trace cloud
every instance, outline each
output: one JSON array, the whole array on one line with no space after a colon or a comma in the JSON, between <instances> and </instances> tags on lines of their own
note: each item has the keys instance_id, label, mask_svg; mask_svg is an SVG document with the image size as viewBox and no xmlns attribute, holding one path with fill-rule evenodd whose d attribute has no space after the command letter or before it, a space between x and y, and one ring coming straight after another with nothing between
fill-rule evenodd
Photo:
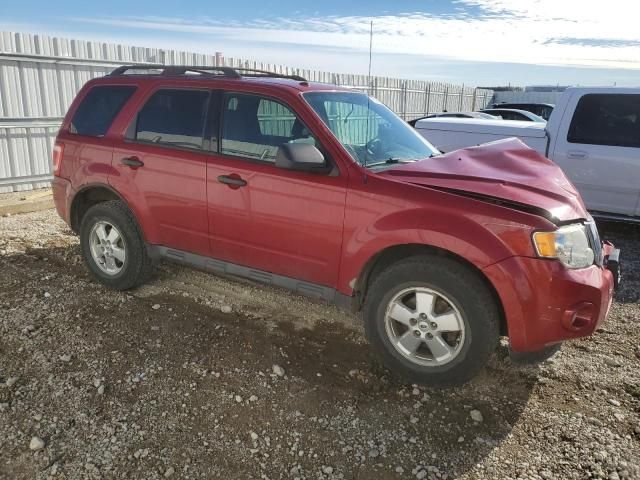
<instances>
[{"instance_id":1,"label":"cloud","mask_svg":"<svg viewBox=\"0 0 640 480\"><path fill-rule=\"evenodd\" d=\"M121 28L214 37L230 44L270 44L354 49L365 52L368 48L369 22L374 21L374 48L376 53L422 55L462 60L608 68L640 68L640 34L635 21L637 7L631 6L629 0L609 0L605 9L600 1L571 0L456 0L454 13L435 15L420 12L370 17L349 16L272 18L238 21L203 18L180 19L159 17L87 18L72 18L75 22Z\"/></svg>"},{"instance_id":2,"label":"cloud","mask_svg":"<svg viewBox=\"0 0 640 480\"><path fill-rule=\"evenodd\" d=\"M631 47L640 47L640 40L610 39L580 38L573 38L564 37L560 38L552 38L546 41L545 44L574 45L600 47L615 48L628 46Z\"/></svg>"}]
</instances>

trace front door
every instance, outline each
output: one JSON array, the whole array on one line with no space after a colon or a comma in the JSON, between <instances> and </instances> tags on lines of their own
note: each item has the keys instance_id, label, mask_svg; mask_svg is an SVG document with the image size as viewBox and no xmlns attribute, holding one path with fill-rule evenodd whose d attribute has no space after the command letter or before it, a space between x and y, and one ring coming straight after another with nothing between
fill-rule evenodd
<instances>
[{"instance_id":1,"label":"front door","mask_svg":"<svg viewBox=\"0 0 640 480\"><path fill-rule=\"evenodd\" d=\"M220 138L215 140L216 148L207 165L207 188L211 256L236 264L320 285L336 287L340 261L347 178L336 169L332 173L322 174L290 171L277 168L274 164L278 146L288 142L304 142L317 143L315 138L293 111L281 102L259 95L249 94L225 93L222 97Z\"/></svg>"}]
</instances>

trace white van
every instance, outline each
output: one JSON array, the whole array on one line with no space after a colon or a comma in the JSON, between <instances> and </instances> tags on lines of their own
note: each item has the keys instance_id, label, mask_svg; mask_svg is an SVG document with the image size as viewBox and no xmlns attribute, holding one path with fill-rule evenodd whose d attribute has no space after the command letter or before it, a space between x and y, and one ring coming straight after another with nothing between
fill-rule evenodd
<instances>
[{"instance_id":1,"label":"white van","mask_svg":"<svg viewBox=\"0 0 640 480\"><path fill-rule=\"evenodd\" d=\"M626 221L640 222L640 88L623 88L611 87L597 88L581 87L567 89L560 98L546 125L522 122L466 119L427 119L416 122L416 129L427 139L439 149L446 152L510 137L518 137L525 143L554 161L562 168L578 189L587 207L595 216Z\"/></svg>"}]
</instances>

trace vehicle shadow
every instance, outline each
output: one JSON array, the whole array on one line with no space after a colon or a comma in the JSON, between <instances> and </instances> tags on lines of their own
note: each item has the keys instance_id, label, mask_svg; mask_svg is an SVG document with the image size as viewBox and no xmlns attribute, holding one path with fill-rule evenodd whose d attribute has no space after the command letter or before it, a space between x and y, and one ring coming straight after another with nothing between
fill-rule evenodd
<instances>
[{"instance_id":1,"label":"vehicle shadow","mask_svg":"<svg viewBox=\"0 0 640 480\"><path fill-rule=\"evenodd\" d=\"M8 302L12 291L22 292L19 298L10 298L12 308L29 313L35 293L59 286L53 309L66 314L36 327L40 334L32 337L26 351L53 351L73 355L74 379L91 384L97 363L108 389L103 399L85 396L75 400L74 409L91 407L98 422L108 422L144 405L148 415L135 419L155 449L189 453L192 470L210 473L214 464L234 478L242 475L259 476L259 463L265 464L271 478L288 475L293 465L310 472L329 464L346 478L399 478L395 466L404 465L404 474L422 469L454 479L472 469L507 439L525 409L537 381L538 368L514 365L505 346L501 346L487 368L469 384L454 388L430 389L407 385L392 377L376 360L362 336L327 318L312 328L301 327L289 317L272 325L238 312L223 313L219 308L177 290L142 296L108 290L89 279L76 246L29 249L27 253L0 257L0 272L12 279L0 300ZM251 444L247 437L249 431L265 432L284 445L299 445L292 460L291 448L269 449L269 456L252 463L245 460ZM51 397L48 414L65 418L72 414L63 399ZM36 368L23 375L44 381L51 372L28 360L14 368ZM10 360L18 343L3 345ZM137 383L130 380L132 372L145 372ZM284 377L273 373L272 365L282 365ZM471 411L480 411L482 421L473 420ZM68 453L70 463L83 452ZM169 412L160 421L157 412Z\"/></svg>"}]
</instances>

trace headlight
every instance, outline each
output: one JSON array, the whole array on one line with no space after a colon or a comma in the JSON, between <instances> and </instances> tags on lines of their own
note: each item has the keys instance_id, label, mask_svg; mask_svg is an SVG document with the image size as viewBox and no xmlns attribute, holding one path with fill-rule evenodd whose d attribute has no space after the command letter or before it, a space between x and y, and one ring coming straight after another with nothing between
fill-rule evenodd
<instances>
[{"instance_id":1,"label":"headlight","mask_svg":"<svg viewBox=\"0 0 640 480\"><path fill-rule=\"evenodd\" d=\"M585 226L581 224L573 224L558 228L555 232L535 232L533 235L533 240L538 256L546 258L555 258L559 260L569 268L582 268L590 266L594 263L595 256L590 244L589 237Z\"/></svg>"}]
</instances>

